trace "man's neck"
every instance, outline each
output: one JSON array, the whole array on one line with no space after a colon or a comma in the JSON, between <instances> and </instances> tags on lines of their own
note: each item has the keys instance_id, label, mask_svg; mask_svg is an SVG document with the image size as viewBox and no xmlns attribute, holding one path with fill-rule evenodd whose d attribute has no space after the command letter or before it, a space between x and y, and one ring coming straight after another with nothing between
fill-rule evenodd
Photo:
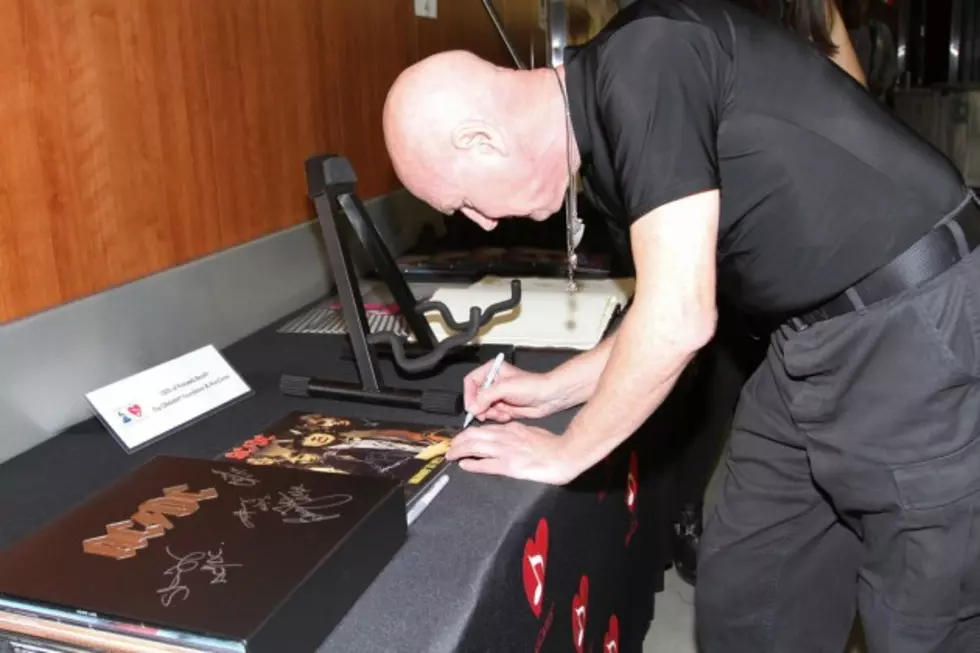
<instances>
[{"instance_id":1,"label":"man's neck","mask_svg":"<svg viewBox=\"0 0 980 653\"><path fill-rule=\"evenodd\" d=\"M520 74L521 80L516 97L523 107L536 107L533 111L515 111L514 115L526 116L517 126L524 147L544 168L543 172L566 179L569 173L569 163L573 173L577 172L580 164L580 157L568 115L564 89L564 68L559 68L557 77L554 69L540 68Z\"/></svg>"}]
</instances>

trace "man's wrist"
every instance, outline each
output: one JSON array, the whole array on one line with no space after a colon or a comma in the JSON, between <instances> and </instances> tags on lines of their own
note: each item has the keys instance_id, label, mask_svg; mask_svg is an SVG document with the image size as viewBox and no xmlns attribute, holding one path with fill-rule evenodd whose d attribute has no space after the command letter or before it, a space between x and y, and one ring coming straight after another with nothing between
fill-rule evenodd
<instances>
[{"instance_id":1,"label":"man's wrist","mask_svg":"<svg viewBox=\"0 0 980 653\"><path fill-rule=\"evenodd\" d=\"M574 437L570 437L570 433L567 431L559 436L561 444L559 448L556 462L559 470L559 478L557 482L563 485L569 483L578 477L592 465L583 465L583 459L577 449L577 444Z\"/></svg>"},{"instance_id":2,"label":"man's wrist","mask_svg":"<svg viewBox=\"0 0 980 653\"><path fill-rule=\"evenodd\" d=\"M548 404L557 412L586 402L589 398L587 390L576 376L568 370L558 368L544 374L542 380L545 386L545 395L548 399Z\"/></svg>"},{"instance_id":3,"label":"man's wrist","mask_svg":"<svg viewBox=\"0 0 980 653\"><path fill-rule=\"evenodd\" d=\"M563 374L560 367L553 370L542 373L540 379L543 386L543 394L546 399L545 403L551 406L559 407L556 410L561 410L566 407L564 404L568 398L567 386L567 374Z\"/></svg>"}]
</instances>

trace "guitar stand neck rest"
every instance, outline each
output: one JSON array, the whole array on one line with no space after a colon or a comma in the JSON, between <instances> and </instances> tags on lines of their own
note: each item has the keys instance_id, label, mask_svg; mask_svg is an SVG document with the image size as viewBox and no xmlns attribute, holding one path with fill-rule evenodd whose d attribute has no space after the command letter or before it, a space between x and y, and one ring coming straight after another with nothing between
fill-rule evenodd
<instances>
[{"instance_id":1,"label":"guitar stand neck rest","mask_svg":"<svg viewBox=\"0 0 980 653\"><path fill-rule=\"evenodd\" d=\"M280 391L291 396L327 398L419 410L435 414L458 415L463 411L463 398L459 392L389 388L382 384L379 368L377 345L389 346L396 367L411 375L432 371L451 353L470 343L484 326L498 314L516 308L521 300L521 287L518 279L511 282L511 298L484 308L470 307L468 321L458 322L444 303L431 301L418 302L400 271L394 258L356 193L356 176L348 159L337 155L316 155L305 161L308 195L314 203L361 383L346 383L293 375L283 375L280 382ZM389 332L371 334L349 246L354 237L364 248L382 281L390 290L415 340L417 356L409 356L406 350L406 338ZM436 310L453 334L438 342L424 315Z\"/></svg>"}]
</instances>

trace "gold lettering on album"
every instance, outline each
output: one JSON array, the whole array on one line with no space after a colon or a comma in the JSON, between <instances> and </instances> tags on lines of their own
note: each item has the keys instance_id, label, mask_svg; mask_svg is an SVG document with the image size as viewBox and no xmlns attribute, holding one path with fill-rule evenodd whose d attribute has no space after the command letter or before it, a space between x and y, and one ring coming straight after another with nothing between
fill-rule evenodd
<instances>
[{"instance_id":1,"label":"gold lettering on album","mask_svg":"<svg viewBox=\"0 0 980 653\"><path fill-rule=\"evenodd\" d=\"M83 551L89 554L102 556L120 560L134 557L139 550L146 548L149 540L162 536L175 525L169 517L185 517L195 513L200 507L200 502L216 498L218 494L214 488L205 489L199 492L190 492L187 485L179 485L163 489L163 496L148 500L139 505L137 510L129 519L107 525L105 535L83 540Z\"/></svg>"},{"instance_id":2,"label":"gold lettering on album","mask_svg":"<svg viewBox=\"0 0 980 653\"><path fill-rule=\"evenodd\" d=\"M424 466L416 472L408 482L411 485L419 484L444 460L444 456L438 456L433 458Z\"/></svg>"}]
</instances>

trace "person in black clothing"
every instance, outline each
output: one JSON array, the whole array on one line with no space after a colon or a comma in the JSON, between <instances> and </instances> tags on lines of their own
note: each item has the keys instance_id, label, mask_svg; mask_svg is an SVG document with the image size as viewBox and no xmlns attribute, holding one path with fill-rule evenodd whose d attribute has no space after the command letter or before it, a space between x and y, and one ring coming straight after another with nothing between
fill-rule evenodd
<instances>
[{"instance_id":1,"label":"person in black clothing","mask_svg":"<svg viewBox=\"0 0 980 653\"><path fill-rule=\"evenodd\" d=\"M607 214L626 216L637 279L634 302L617 331L595 348L542 375L504 365L495 384L479 392L489 366L471 372L465 381L466 407L487 422L456 435L448 455L465 470L564 485L606 457L659 407L686 366L715 333L718 294L741 312L776 322L765 360L744 387L736 414L721 495L707 522L699 553L696 622L702 652L831 651L842 649L858 606L871 652L973 651L980 634L980 358L980 206L952 163L874 100L860 84L804 41L744 8L719 0L641 0L627 8L560 70L507 71L461 51L438 54L404 71L389 92L384 114L385 137L395 170L410 192L445 213L459 211L487 230L510 215L544 220L560 207L572 173L580 171L592 201ZM524 421L575 405L581 406L563 434L553 434Z\"/></svg>"},{"instance_id":2,"label":"person in black clothing","mask_svg":"<svg viewBox=\"0 0 980 653\"><path fill-rule=\"evenodd\" d=\"M691 585L696 584L698 548L702 531L704 496L728 435L729 426L742 386L764 359L768 337L765 326L748 322L734 309L721 302L716 336L699 352L694 364L695 377L691 391L689 422L680 437L684 438L674 470L677 512L673 522L673 565L679 577ZM847 32L843 17L834 0L736 0L740 4L754 10L810 43L820 52L828 57L860 83L865 85L866 75Z\"/></svg>"}]
</instances>

